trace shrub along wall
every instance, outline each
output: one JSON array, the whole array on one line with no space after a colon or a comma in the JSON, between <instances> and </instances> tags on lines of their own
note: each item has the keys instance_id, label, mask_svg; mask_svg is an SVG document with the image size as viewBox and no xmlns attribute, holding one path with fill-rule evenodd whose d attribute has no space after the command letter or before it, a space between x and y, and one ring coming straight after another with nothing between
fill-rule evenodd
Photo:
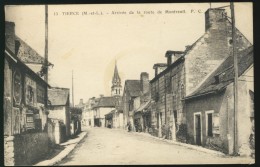
<instances>
[{"instance_id":1,"label":"shrub along wall","mask_svg":"<svg viewBox=\"0 0 260 167\"><path fill-rule=\"evenodd\" d=\"M48 134L43 132L39 132L41 133L32 133L28 134L18 135L14 137L14 153L15 165L31 165L39 160L44 157L45 157L48 152L49 147L48 146Z\"/></svg>"}]
</instances>

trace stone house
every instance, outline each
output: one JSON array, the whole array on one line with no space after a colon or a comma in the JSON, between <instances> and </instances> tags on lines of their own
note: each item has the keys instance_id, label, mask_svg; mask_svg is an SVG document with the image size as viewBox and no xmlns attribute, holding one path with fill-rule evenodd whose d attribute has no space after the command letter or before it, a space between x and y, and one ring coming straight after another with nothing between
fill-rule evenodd
<instances>
[{"instance_id":1,"label":"stone house","mask_svg":"<svg viewBox=\"0 0 260 167\"><path fill-rule=\"evenodd\" d=\"M88 104L83 102L83 99L80 99L79 104L75 105L75 107L80 108L82 109L82 113L81 124L82 126L86 126L87 122L87 119L86 116L87 118L86 113L87 115L86 110L87 112L86 108L89 106L87 106Z\"/></svg>"},{"instance_id":2,"label":"stone house","mask_svg":"<svg viewBox=\"0 0 260 167\"><path fill-rule=\"evenodd\" d=\"M90 127L94 127L94 111L93 107L98 103L98 98L93 97L89 99L84 109L86 122L86 126Z\"/></svg>"},{"instance_id":3,"label":"stone house","mask_svg":"<svg viewBox=\"0 0 260 167\"><path fill-rule=\"evenodd\" d=\"M70 89L66 88L52 87L52 88L48 90L49 110L49 114L48 117L52 119L57 119L61 120L64 124L66 128L66 136L67 138L70 137L70 93L69 95Z\"/></svg>"},{"instance_id":4,"label":"stone house","mask_svg":"<svg viewBox=\"0 0 260 167\"><path fill-rule=\"evenodd\" d=\"M105 116L105 127L110 128L123 128L123 110L119 108L115 107L117 108L114 110L113 110L107 114Z\"/></svg>"},{"instance_id":5,"label":"stone house","mask_svg":"<svg viewBox=\"0 0 260 167\"><path fill-rule=\"evenodd\" d=\"M136 97L134 100L134 126L136 131L143 132L148 132L148 130L151 126L151 111L150 107L151 101L150 87L149 78L149 74L145 72L142 72L140 76L140 85L141 89L140 96Z\"/></svg>"},{"instance_id":6,"label":"stone house","mask_svg":"<svg viewBox=\"0 0 260 167\"><path fill-rule=\"evenodd\" d=\"M71 136L74 136L80 133L81 131L81 127L82 115L83 109L79 107L70 107L70 132Z\"/></svg>"},{"instance_id":7,"label":"stone house","mask_svg":"<svg viewBox=\"0 0 260 167\"><path fill-rule=\"evenodd\" d=\"M93 109L94 121L94 126L101 127L105 127L105 115L109 113L111 111L115 109L116 103L116 99L113 97L107 96L109 97L101 96L98 100L98 102L93 106L92 111Z\"/></svg>"},{"instance_id":8,"label":"stone house","mask_svg":"<svg viewBox=\"0 0 260 167\"><path fill-rule=\"evenodd\" d=\"M45 59L38 54L38 53L25 43L20 43L20 41L16 39L15 30L15 24L12 22L5 22L5 47L4 70L4 101L3 105L4 111L4 153L5 165L30 165L37 161L39 158L44 157L48 150L47 117L48 119L47 100L47 90L50 86L42 79L40 75L36 74L26 63L28 61L35 63L39 63L42 67ZM19 52L21 46L27 50L23 52ZM25 57L27 61L24 61Z\"/></svg>"},{"instance_id":9,"label":"stone house","mask_svg":"<svg viewBox=\"0 0 260 167\"><path fill-rule=\"evenodd\" d=\"M148 93L150 89L149 78L149 74L144 72L140 74L140 80L126 80L125 83L122 100L123 116L124 127L126 128L128 123L131 123L133 130L135 130L134 123L134 112L139 106L140 108L141 101L136 100L136 103L134 103L135 98L142 96L142 101L143 99L143 95Z\"/></svg>"},{"instance_id":10,"label":"stone house","mask_svg":"<svg viewBox=\"0 0 260 167\"><path fill-rule=\"evenodd\" d=\"M201 83L228 57L232 50L232 26L225 14L225 9L215 8L210 8L205 13L205 32L194 44L185 47L187 48L183 51L167 51L165 55L167 58L167 68L160 73L156 72L158 68L155 64L154 68L156 75L150 82L151 84L151 94L153 102L152 104L152 117L155 117L155 123L153 123L154 130L159 132L162 126L170 127L173 128L175 123L177 139L185 142L186 130L186 114L183 109L184 103L182 99L189 95L200 86ZM238 51L242 50L251 46L250 42L236 29L236 35L237 37L236 42Z\"/></svg>"},{"instance_id":11,"label":"stone house","mask_svg":"<svg viewBox=\"0 0 260 167\"><path fill-rule=\"evenodd\" d=\"M134 122L135 130L139 132L148 132L151 127L152 118L151 117L151 99L150 92L148 92L145 94L135 98L134 101Z\"/></svg>"},{"instance_id":12,"label":"stone house","mask_svg":"<svg viewBox=\"0 0 260 167\"><path fill-rule=\"evenodd\" d=\"M234 77L233 56L229 56L202 84L195 92L185 98L185 108L187 123L187 139L189 143L199 145L210 148L219 150L229 154L234 154L234 121L237 123L236 138L237 142L236 149L240 155L250 155L254 150L254 140L251 144L250 138L254 133L254 75L253 52L253 47L250 47L238 53L238 67L239 71L238 86L238 101L237 120L234 120Z\"/></svg>"},{"instance_id":13,"label":"stone house","mask_svg":"<svg viewBox=\"0 0 260 167\"><path fill-rule=\"evenodd\" d=\"M105 115L105 127L116 128L123 128L123 119L122 104L122 95L121 97L122 92L121 79L118 72L117 64L115 62L114 74L112 80L111 93L111 97L115 98L114 99L114 105L115 109L106 114Z\"/></svg>"}]
</instances>

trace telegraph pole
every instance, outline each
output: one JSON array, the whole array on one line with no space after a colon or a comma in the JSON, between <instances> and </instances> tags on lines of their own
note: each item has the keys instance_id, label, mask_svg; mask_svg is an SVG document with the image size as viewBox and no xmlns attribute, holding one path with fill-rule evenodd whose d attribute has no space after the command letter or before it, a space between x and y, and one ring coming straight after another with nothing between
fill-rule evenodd
<instances>
[{"instance_id":1,"label":"telegraph pole","mask_svg":"<svg viewBox=\"0 0 260 167\"><path fill-rule=\"evenodd\" d=\"M231 13L232 25L232 34L233 50L234 68L234 155L236 155L238 154L237 145L237 122L238 104L238 65L237 65L238 63L236 51L236 36L235 31L236 33L235 24L235 20L234 7L234 3L232 2L230 2Z\"/></svg>"},{"instance_id":2,"label":"telegraph pole","mask_svg":"<svg viewBox=\"0 0 260 167\"><path fill-rule=\"evenodd\" d=\"M73 78L73 69L72 71L72 107L74 107L74 91Z\"/></svg>"},{"instance_id":3,"label":"telegraph pole","mask_svg":"<svg viewBox=\"0 0 260 167\"><path fill-rule=\"evenodd\" d=\"M46 73L44 77L44 79L48 84L48 5L45 5L45 67L47 68Z\"/></svg>"},{"instance_id":4,"label":"telegraph pole","mask_svg":"<svg viewBox=\"0 0 260 167\"><path fill-rule=\"evenodd\" d=\"M45 5L45 53L44 55L45 59L44 66L43 66L46 71L44 72L46 72L44 76L44 79L47 84L48 82L48 5ZM47 88L45 93L47 94L45 94L46 100L46 104L48 104L48 88Z\"/></svg>"}]
</instances>

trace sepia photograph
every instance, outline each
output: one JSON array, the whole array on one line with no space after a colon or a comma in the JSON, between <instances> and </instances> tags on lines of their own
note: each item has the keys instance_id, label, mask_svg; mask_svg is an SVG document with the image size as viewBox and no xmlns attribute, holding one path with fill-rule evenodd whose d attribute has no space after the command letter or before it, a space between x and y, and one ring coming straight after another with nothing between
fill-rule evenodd
<instances>
[{"instance_id":1,"label":"sepia photograph","mask_svg":"<svg viewBox=\"0 0 260 167\"><path fill-rule=\"evenodd\" d=\"M118 4L80 4L4 5L5 18L4 27L5 36L4 59L3 121L4 161L4 166L56 166L79 165L146 165L225 164L255 164L254 80L253 3L249 2L206 2L202 3L140 3Z\"/></svg>"}]
</instances>

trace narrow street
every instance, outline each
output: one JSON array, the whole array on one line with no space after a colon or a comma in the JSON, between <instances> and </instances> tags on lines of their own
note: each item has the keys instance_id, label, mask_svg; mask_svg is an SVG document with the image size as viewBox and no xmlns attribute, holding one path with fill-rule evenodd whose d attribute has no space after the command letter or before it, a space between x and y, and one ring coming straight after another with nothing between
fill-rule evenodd
<instances>
[{"instance_id":1,"label":"narrow street","mask_svg":"<svg viewBox=\"0 0 260 167\"><path fill-rule=\"evenodd\" d=\"M136 133L131 132L131 133L121 130L117 129L99 128L91 128L87 130L88 134L68 156L56 165L112 165L121 165L148 164L212 164L221 163L225 164L242 163L247 164L252 163L252 159L245 158L241 157L236 157L220 156L202 152L191 149L181 146L176 145L152 138L148 136Z\"/></svg>"}]
</instances>

